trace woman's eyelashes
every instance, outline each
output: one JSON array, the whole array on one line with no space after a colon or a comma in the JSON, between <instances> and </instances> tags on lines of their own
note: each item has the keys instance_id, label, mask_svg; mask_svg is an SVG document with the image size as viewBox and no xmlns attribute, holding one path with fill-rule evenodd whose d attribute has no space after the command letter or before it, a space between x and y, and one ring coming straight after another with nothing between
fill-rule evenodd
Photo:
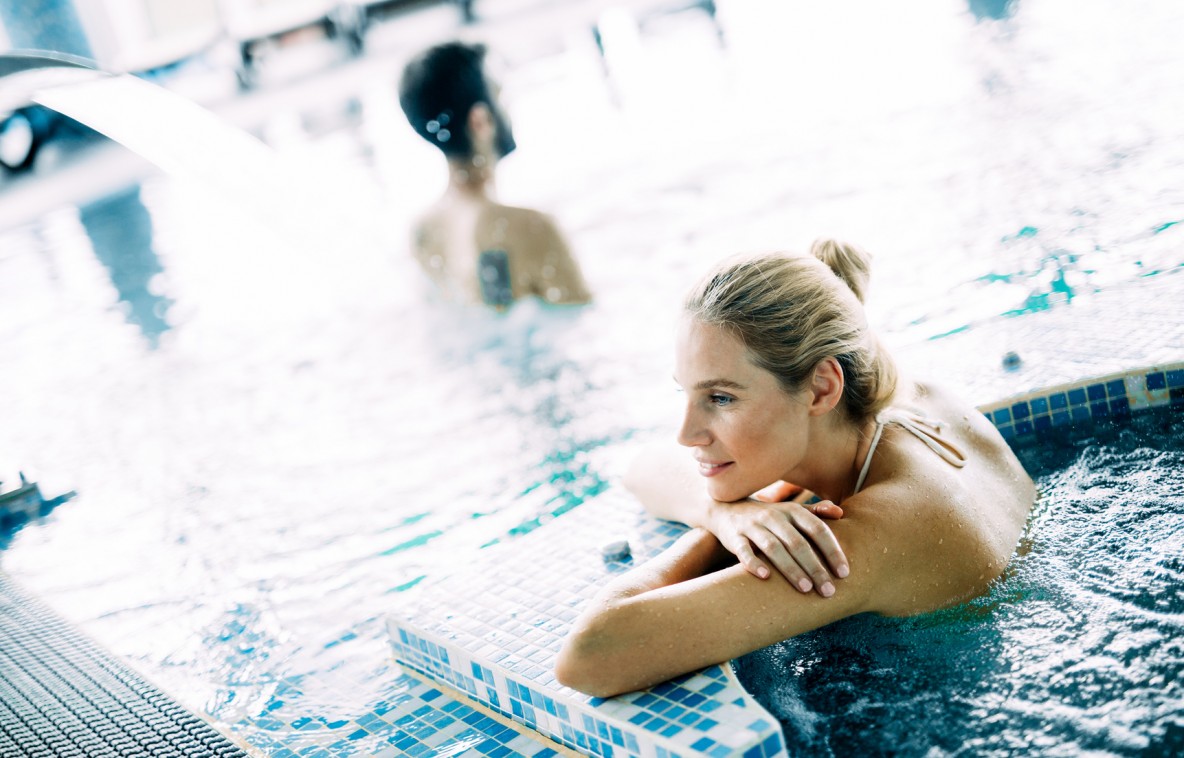
<instances>
[{"instance_id":1,"label":"woman's eyelashes","mask_svg":"<svg viewBox=\"0 0 1184 758\"><path fill-rule=\"evenodd\" d=\"M714 393L709 396L709 401L714 405L718 407L725 407L733 403L736 399L730 396L718 393Z\"/></svg>"}]
</instances>

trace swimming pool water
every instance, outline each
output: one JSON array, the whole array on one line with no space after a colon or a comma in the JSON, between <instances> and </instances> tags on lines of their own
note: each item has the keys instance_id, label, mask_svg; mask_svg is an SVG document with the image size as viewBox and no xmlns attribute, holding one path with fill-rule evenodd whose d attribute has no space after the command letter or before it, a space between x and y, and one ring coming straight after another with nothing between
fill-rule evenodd
<instances>
[{"instance_id":1,"label":"swimming pool water","mask_svg":"<svg viewBox=\"0 0 1184 758\"><path fill-rule=\"evenodd\" d=\"M960 607L910 619L854 618L739 659L739 678L782 723L789 743L805 754L843 755L892 753L926 754L935 749L954 755L1054 754L1059 755L1172 755L1184 750L1184 548L1184 419L1160 413L1119 432L1064 438L1020 451L1041 492L1018 555L990 594Z\"/></svg>"},{"instance_id":2,"label":"swimming pool water","mask_svg":"<svg viewBox=\"0 0 1184 758\"><path fill-rule=\"evenodd\" d=\"M381 617L424 577L447 574L493 541L505 541L613 486L635 440L666 433L679 402L669 378L672 324L683 287L722 254L759 247L804 247L817 234L849 235L877 254L869 314L890 345L910 345L959 330L986 328L1150 277L1178 279L1184 260L1184 144L1179 138L1182 9L1176 2L1141 0L1115 12L1109 3L1025 0L1004 20L976 19L964 3L769 5L719 2L726 44L700 14L680 14L641 34L641 54L626 62L617 105L586 36L557 51L550 35L513 44L505 89L521 147L500 176L503 200L551 210L568 230L598 297L591 309L555 312L528 304L502 319L422 305L416 273L403 250L407 220L438 186L441 167L400 120L389 76L357 86L352 103L296 103L257 128L299 175L326 185L346 170L345 201L383 204L388 246L363 246L344 228L340 247L314 248L254 218L200 182L157 175L132 192L54 210L31 225L0 232L0 462L22 464L51 492L76 488L79 497L13 534L0 557L7 571L188 705L271 745L290 727L267 720L278 692L300 690L297 708L328 727L389 696L393 679ZM937 681L912 680L917 710L944 698ZM1047 715L1056 723L1097 714L1081 706ZM864 654L867 678L900 678ZM1003 664L967 649L967 666Z\"/></svg>"}]
</instances>

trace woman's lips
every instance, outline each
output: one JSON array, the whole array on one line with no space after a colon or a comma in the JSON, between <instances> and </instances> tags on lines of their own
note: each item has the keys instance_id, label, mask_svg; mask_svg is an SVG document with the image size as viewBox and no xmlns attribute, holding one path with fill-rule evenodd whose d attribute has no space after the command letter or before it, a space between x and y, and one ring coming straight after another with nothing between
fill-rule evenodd
<instances>
[{"instance_id":1,"label":"woman's lips","mask_svg":"<svg viewBox=\"0 0 1184 758\"><path fill-rule=\"evenodd\" d=\"M703 462L698 462L700 474L705 477L713 477L722 473L735 463L734 462L714 463Z\"/></svg>"}]
</instances>

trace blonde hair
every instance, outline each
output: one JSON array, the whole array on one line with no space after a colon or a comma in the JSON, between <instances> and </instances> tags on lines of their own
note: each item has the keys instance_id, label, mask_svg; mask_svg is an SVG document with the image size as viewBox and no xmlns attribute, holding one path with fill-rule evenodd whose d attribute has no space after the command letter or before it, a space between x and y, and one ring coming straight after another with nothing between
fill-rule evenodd
<instances>
[{"instance_id":1,"label":"blonde hair","mask_svg":"<svg viewBox=\"0 0 1184 758\"><path fill-rule=\"evenodd\" d=\"M773 374L788 392L800 391L822 359L833 356L842 368L845 384L841 405L851 422L861 423L873 417L891 401L898 379L894 362L867 325L862 303L870 277L870 255L858 246L822 238L812 243L810 255L770 253L730 258L705 277L690 291L685 304L687 312L703 323L723 327L743 342L755 364Z\"/></svg>"}]
</instances>

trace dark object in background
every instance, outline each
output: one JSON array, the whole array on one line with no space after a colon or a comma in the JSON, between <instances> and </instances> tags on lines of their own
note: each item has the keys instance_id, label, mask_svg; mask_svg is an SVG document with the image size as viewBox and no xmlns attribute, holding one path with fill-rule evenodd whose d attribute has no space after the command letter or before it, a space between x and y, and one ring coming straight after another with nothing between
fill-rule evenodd
<instances>
[{"instance_id":1,"label":"dark object in background","mask_svg":"<svg viewBox=\"0 0 1184 758\"><path fill-rule=\"evenodd\" d=\"M1009 351L1003 356L1002 365L1005 370L1012 371L1019 369L1021 365L1022 361L1017 352Z\"/></svg>"},{"instance_id":2,"label":"dark object in background","mask_svg":"<svg viewBox=\"0 0 1184 758\"><path fill-rule=\"evenodd\" d=\"M499 309L507 308L513 301L513 296L507 252L503 250L486 250L479 253L478 269L482 298L486 304Z\"/></svg>"},{"instance_id":3,"label":"dark object in background","mask_svg":"<svg viewBox=\"0 0 1184 758\"><path fill-rule=\"evenodd\" d=\"M0 114L0 167L15 172L25 170L31 166L40 147L56 129L59 117L47 109L35 105L15 110L7 115Z\"/></svg>"}]
</instances>

